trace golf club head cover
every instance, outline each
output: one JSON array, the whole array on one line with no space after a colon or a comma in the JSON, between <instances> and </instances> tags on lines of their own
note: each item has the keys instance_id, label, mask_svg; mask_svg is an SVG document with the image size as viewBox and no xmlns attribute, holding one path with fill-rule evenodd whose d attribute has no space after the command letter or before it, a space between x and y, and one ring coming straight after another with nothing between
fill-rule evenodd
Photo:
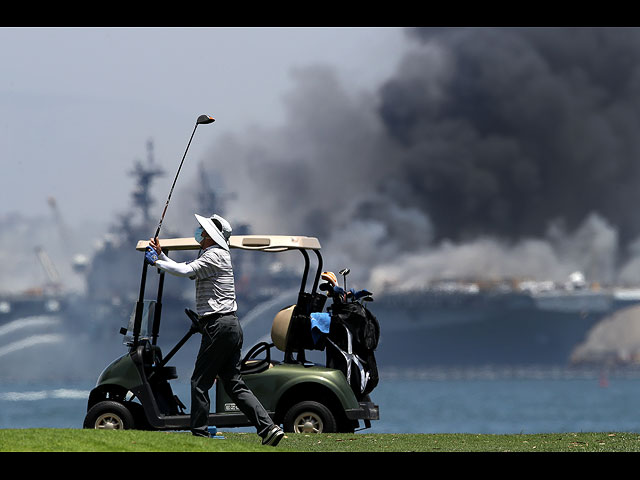
<instances>
[{"instance_id":1,"label":"golf club head cover","mask_svg":"<svg viewBox=\"0 0 640 480\"><path fill-rule=\"evenodd\" d=\"M364 289L354 293L354 298L357 300L363 297L372 295L372 293L365 289Z\"/></svg>"},{"instance_id":2,"label":"golf club head cover","mask_svg":"<svg viewBox=\"0 0 640 480\"><path fill-rule=\"evenodd\" d=\"M333 289L332 298L334 302L342 303L346 303L346 293L344 289L338 286L334 286Z\"/></svg>"},{"instance_id":3,"label":"golf club head cover","mask_svg":"<svg viewBox=\"0 0 640 480\"><path fill-rule=\"evenodd\" d=\"M153 248L149 247L147 247L145 253L145 261L151 265L155 265L156 261L158 260L158 256L156 252Z\"/></svg>"}]
</instances>

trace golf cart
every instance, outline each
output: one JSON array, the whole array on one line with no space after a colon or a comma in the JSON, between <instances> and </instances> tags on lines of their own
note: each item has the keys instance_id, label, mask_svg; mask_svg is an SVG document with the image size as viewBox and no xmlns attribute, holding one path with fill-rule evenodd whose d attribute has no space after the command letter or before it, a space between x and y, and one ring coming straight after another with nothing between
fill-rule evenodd
<instances>
[{"instance_id":1,"label":"golf cart","mask_svg":"<svg viewBox=\"0 0 640 480\"><path fill-rule=\"evenodd\" d=\"M378 406L371 402L369 394L377 383L377 370L371 349L368 356L354 348L358 334L351 335L338 319L322 332L311 332L311 313L322 311L329 294L318 291L322 267L320 244L316 238L300 236L269 236L247 235L230 237L230 248L266 252L279 252L297 250L302 254L305 264L297 303L281 310L275 317L271 331L272 343L260 342L248 351L241 363L243 378L277 424L282 424L286 432L353 432L360 427L360 419L368 429L372 420L379 420ZM176 368L167 364L191 336L197 333L206 334L197 315L189 309L185 310L185 325L191 327L164 358L157 342L160 328L164 273L160 270L155 300L144 300L148 264L143 262L139 296L128 327L120 330L130 351L105 367L89 396L84 428L175 430L188 430L191 420L186 408L173 392L169 381L178 378ZM216 387L215 412L209 414L209 425L222 428L251 426L224 390ZM162 250L168 255L175 251L198 250L201 246L192 238L161 239ZM305 349L327 350L327 363L337 368L330 368L306 361ZM309 250L316 255L318 264L311 291L305 292L310 267ZM281 361L274 360L270 354L273 346L285 354ZM135 249L145 252L148 241L139 241ZM368 363L375 368L375 372L365 371Z\"/></svg>"}]
</instances>

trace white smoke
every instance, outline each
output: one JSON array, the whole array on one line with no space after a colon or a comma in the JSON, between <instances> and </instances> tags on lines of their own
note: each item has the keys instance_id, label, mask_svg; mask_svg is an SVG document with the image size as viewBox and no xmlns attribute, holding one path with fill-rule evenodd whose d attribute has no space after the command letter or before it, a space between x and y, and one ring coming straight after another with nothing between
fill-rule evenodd
<instances>
[{"instance_id":1,"label":"white smoke","mask_svg":"<svg viewBox=\"0 0 640 480\"><path fill-rule=\"evenodd\" d=\"M386 290L398 291L426 288L430 282L443 279L460 280L549 280L559 283L565 282L572 272L582 271L588 279L605 284L618 283L625 280L634 284L640 271L636 271L636 278L624 278L616 276L617 236L615 229L596 214L588 217L578 230L566 233L558 224L551 227L546 238L530 238L512 242L484 236L465 242L442 241L438 246L427 247L422 250L398 255L394 261L376 266L371 271L370 286L380 293ZM630 272L632 268L625 267Z\"/></svg>"}]
</instances>

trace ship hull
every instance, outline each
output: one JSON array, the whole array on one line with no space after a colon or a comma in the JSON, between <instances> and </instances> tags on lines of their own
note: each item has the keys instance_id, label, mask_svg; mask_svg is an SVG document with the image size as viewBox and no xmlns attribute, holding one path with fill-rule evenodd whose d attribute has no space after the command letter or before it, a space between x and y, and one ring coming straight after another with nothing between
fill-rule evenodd
<instances>
[{"instance_id":1,"label":"ship hull","mask_svg":"<svg viewBox=\"0 0 640 480\"><path fill-rule=\"evenodd\" d=\"M424 295L382 297L368 306L376 316L381 326L381 336L376 355L379 365L394 367L410 366L415 367L426 366L472 367L487 365L497 366L568 365L573 350L585 340L592 327L621 308L631 307L635 302L619 302L610 297L596 297L567 300L551 296L536 298L525 295Z\"/></svg>"},{"instance_id":2,"label":"ship hull","mask_svg":"<svg viewBox=\"0 0 640 480\"><path fill-rule=\"evenodd\" d=\"M35 316L59 314L65 311L67 306L65 299L60 296L39 296L18 295L14 296L0 296L0 325L4 324L16 319Z\"/></svg>"}]
</instances>

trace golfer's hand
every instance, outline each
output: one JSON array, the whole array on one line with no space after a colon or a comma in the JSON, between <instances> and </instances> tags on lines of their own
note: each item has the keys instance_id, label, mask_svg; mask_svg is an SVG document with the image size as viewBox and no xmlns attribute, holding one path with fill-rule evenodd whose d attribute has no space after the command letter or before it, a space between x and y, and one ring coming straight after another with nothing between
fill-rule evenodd
<instances>
[{"instance_id":1,"label":"golfer's hand","mask_svg":"<svg viewBox=\"0 0 640 480\"><path fill-rule=\"evenodd\" d=\"M155 239L153 238L150 239L149 244L156 252L159 256L162 252L162 251L158 237L155 237Z\"/></svg>"}]
</instances>

